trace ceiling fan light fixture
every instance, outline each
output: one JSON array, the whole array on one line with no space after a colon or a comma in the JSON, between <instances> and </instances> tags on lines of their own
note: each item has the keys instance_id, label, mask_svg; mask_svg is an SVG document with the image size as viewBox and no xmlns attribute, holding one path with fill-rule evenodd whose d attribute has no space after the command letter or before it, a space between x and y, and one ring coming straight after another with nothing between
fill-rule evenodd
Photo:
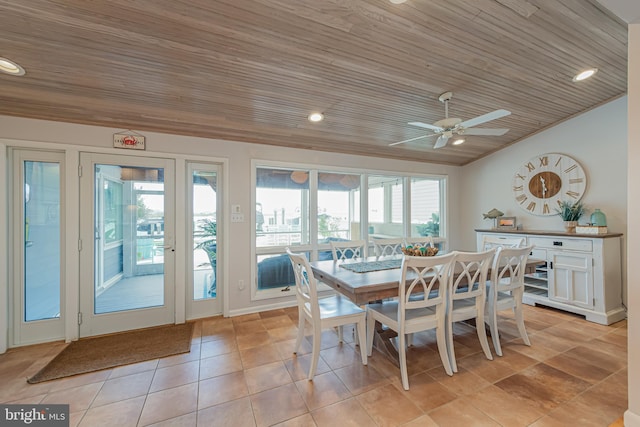
<instances>
[{"instance_id":1,"label":"ceiling fan light fixture","mask_svg":"<svg viewBox=\"0 0 640 427\"><path fill-rule=\"evenodd\" d=\"M463 138L458 138L460 139L456 139L453 143L453 145L460 145L464 143L465 141L465 139Z\"/></svg>"},{"instance_id":2,"label":"ceiling fan light fixture","mask_svg":"<svg viewBox=\"0 0 640 427\"><path fill-rule=\"evenodd\" d=\"M26 74L25 70L18 64L6 58L0 57L0 72L16 76L21 76Z\"/></svg>"},{"instance_id":3,"label":"ceiling fan light fixture","mask_svg":"<svg viewBox=\"0 0 640 427\"><path fill-rule=\"evenodd\" d=\"M309 114L308 119L309 121L314 122L319 122L323 120L324 119L324 115L321 113L316 112L314 113Z\"/></svg>"},{"instance_id":4,"label":"ceiling fan light fixture","mask_svg":"<svg viewBox=\"0 0 640 427\"><path fill-rule=\"evenodd\" d=\"M599 70L596 68L591 68L586 70L585 70L577 74L573 77L572 81L575 82L581 81L589 78L593 76Z\"/></svg>"}]
</instances>

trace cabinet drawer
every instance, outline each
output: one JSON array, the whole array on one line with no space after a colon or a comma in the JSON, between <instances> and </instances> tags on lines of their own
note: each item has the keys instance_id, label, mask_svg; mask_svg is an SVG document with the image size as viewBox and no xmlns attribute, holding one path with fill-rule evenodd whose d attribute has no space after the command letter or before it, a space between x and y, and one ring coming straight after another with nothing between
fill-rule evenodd
<instances>
[{"instance_id":1,"label":"cabinet drawer","mask_svg":"<svg viewBox=\"0 0 640 427\"><path fill-rule=\"evenodd\" d=\"M566 250L572 250L590 252L593 250L592 241L587 239L573 239L560 237L556 238L529 237L529 243L538 248Z\"/></svg>"}]
</instances>

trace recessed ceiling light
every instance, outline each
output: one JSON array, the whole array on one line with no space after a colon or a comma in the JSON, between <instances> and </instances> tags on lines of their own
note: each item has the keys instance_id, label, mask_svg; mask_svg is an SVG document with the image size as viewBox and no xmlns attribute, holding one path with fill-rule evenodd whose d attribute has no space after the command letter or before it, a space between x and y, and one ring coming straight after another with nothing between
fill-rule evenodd
<instances>
[{"instance_id":1,"label":"recessed ceiling light","mask_svg":"<svg viewBox=\"0 0 640 427\"><path fill-rule=\"evenodd\" d=\"M453 142L453 145L459 145L464 143L465 141L465 139L461 139L463 138L459 139L458 139Z\"/></svg>"},{"instance_id":2,"label":"recessed ceiling light","mask_svg":"<svg viewBox=\"0 0 640 427\"><path fill-rule=\"evenodd\" d=\"M319 113L312 113L308 116L308 120L312 122L318 122L323 120L324 118L323 114Z\"/></svg>"},{"instance_id":3,"label":"recessed ceiling light","mask_svg":"<svg viewBox=\"0 0 640 427\"><path fill-rule=\"evenodd\" d=\"M0 72L6 73L11 75L20 76L25 74L25 70L21 66L16 63L5 58L0 57Z\"/></svg>"},{"instance_id":4,"label":"recessed ceiling light","mask_svg":"<svg viewBox=\"0 0 640 427\"><path fill-rule=\"evenodd\" d=\"M574 76L572 80L575 82L584 80L590 77L591 77L598 71L597 68L593 68L582 71L578 74Z\"/></svg>"}]
</instances>

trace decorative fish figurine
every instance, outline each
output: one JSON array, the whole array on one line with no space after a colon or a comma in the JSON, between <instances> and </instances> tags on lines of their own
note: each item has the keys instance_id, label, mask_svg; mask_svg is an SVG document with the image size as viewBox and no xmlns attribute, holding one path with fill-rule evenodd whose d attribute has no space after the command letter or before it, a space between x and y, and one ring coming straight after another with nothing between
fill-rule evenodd
<instances>
[{"instance_id":1,"label":"decorative fish figurine","mask_svg":"<svg viewBox=\"0 0 640 427\"><path fill-rule=\"evenodd\" d=\"M495 208L494 208L488 212L483 214L483 219L494 219L500 217L504 215L504 213Z\"/></svg>"}]
</instances>

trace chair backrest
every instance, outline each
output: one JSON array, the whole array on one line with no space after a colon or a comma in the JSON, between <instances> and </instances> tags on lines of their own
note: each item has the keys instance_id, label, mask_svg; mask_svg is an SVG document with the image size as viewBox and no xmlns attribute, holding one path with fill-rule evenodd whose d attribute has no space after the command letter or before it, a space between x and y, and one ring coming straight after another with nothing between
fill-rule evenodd
<instances>
[{"instance_id":1,"label":"chair backrest","mask_svg":"<svg viewBox=\"0 0 640 427\"><path fill-rule=\"evenodd\" d=\"M399 291L399 320L404 321L407 311L429 307L436 306L436 310L443 309L447 294L452 263L455 253L445 255L426 257L404 256L402 264Z\"/></svg>"},{"instance_id":2,"label":"chair backrest","mask_svg":"<svg viewBox=\"0 0 640 427\"><path fill-rule=\"evenodd\" d=\"M350 241L330 241L331 248L334 261L355 258L364 258L365 254L366 240L352 240Z\"/></svg>"},{"instance_id":3,"label":"chair backrest","mask_svg":"<svg viewBox=\"0 0 640 427\"><path fill-rule=\"evenodd\" d=\"M373 242L376 256L388 256L392 255L403 254L401 249L404 244L404 238L390 238L388 239L374 239Z\"/></svg>"},{"instance_id":4,"label":"chair backrest","mask_svg":"<svg viewBox=\"0 0 640 427\"><path fill-rule=\"evenodd\" d=\"M490 298L494 298L498 292L505 292L524 287L524 276L528 257L533 247L532 246L521 248L499 248L494 258L491 273L491 277Z\"/></svg>"},{"instance_id":5,"label":"chair backrest","mask_svg":"<svg viewBox=\"0 0 640 427\"><path fill-rule=\"evenodd\" d=\"M483 236L483 242L481 250L484 251L494 248L518 248L523 246L525 242L525 237L515 237L511 238L494 236Z\"/></svg>"},{"instance_id":6,"label":"chair backrest","mask_svg":"<svg viewBox=\"0 0 640 427\"><path fill-rule=\"evenodd\" d=\"M492 265L495 253L498 249L494 248L483 252L454 252L454 259L452 264L451 285L449 288L449 297L450 301L481 296L484 298L489 267Z\"/></svg>"},{"instance_id":7,"label":"chair backrest","mask_svg":"<svg viewBox=\"0 0 640 427\"><path fill-rule=\"evenodd\" d=\"M318 302L317 283L312 270L306 257L303 253L294 253L287 247L286 251L289 256L291 262L295 277L296 294L299 306L313 319L319 319L320 314Z\"/></svg>"},{"instance_id":8,"label":"chair backrest","mask_svg":"<svg viewBox=\"0 0 640 427\"><path fill-rule=\"evenodd\" d=\"M432 236L421 236L419 237L408 237L404 239L404 245L406 246L410 246L408 245L414 246L418 245L422 247L428 247L426 246L434 247L434 241Z\"/></svg>"}]
</instances>

